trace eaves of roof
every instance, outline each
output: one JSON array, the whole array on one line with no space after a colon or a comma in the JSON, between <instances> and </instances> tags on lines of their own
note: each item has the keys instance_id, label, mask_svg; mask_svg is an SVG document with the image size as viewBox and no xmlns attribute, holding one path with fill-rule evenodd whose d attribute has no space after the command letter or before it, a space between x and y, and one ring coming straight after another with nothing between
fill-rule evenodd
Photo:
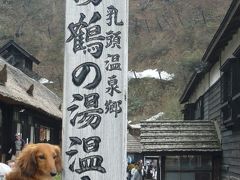
<instances>
[{"instance_id":1,"label":"eaves of roof","mask_svg":"<svg viewBox=\"0 0 240 180\"><path fill-rule=\"evenodd\" d=\"M38 64L41 62L37 59L31 54L27 51L25 50L21 47L15 42L12 40L11 40L9 41L4 45L0 48L0 54L6 50L11 46L13 46L25 56L30 60L37 64Z\"/></svg>"}]
</instances>

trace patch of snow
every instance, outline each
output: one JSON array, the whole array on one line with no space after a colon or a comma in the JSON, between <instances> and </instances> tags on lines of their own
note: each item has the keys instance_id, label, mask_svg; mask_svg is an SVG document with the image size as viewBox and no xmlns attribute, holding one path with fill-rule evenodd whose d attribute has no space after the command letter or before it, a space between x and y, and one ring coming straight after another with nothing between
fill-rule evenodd
<instances>
[{"instance_id":1,"label":"patch of snow","mask_svg":"<svg viewBox=\"0 0 240 180\"><path fill-rule=\"evenodd\" d=\"M53 81L49 81L49 80L45 78L42 78L38 81L42 84L48 84L46 83L51 84L53 83Z\"/></svg>"},{"instance_id":2,"label":"patch of snow","mask_svg":"<svg viewBox=\"0 0 240 180\"><path fill-rule=\"evenodd\" d=\"M164 114L164 112L159 112L159 113L153 116L148 119L145 120L148 121L154 121L158 119L158 118L163 116Z\"/></svg>"},{"instance_id":3,"label":"patch of snow","mask_svg":"<svg viewBox=\"0 0 240 180\"><path fill-rule=\"evenodd\" d=\"M172 74L174 73L170 74L165 71L161 71L160 73L157 69L147 69L142 72L138 72L130 71L128 73L128 80L132 79L133 78L152 78L165 80L169 81L173 79L174 78L174 74Z\"/></svg>"}]
</instances>

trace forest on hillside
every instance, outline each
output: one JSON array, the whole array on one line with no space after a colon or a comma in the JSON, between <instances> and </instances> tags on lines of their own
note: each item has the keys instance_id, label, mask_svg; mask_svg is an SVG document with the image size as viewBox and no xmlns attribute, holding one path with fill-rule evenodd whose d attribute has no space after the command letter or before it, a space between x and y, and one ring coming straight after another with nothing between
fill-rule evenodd
<instances>
[{"instance_id":1,"label":"forest on hillside","mask_svg":"<svg viewBox=\"0 0 240 180\"><path fill-rule=\"evenodd\" d=\"M143 79L130 79L129 84L128 115L130 121L136 122L150 117L160 112L165 112L165 119L181 119L181 107L178 102L178 100L190 75L199 64L202 56L212 37L216 31L226 12L232 0L133 0L129 0L129 70L138 71L142 71L148 69L157 69L160 71L165 71L176 74L172 81L167 81L147 78ZM41 61L39 65L34 67L34 70L44 77L55 83L46 85L61 97L63 89L63 70L64 48L64 17L65 1L63 0L0 0L0 46L12 39Z\"/></svg>"}]
</instances>

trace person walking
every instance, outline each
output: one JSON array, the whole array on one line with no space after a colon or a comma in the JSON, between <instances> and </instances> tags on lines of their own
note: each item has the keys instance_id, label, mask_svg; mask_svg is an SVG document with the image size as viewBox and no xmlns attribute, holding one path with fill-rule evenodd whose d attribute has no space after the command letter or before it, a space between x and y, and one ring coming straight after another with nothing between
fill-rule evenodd
<instances>
[{"instance_id":1,"label":"person walking","mask_svg":"<svg viewBox=\"0 0 240 180\"><path fill-rule=\"evenodd\" d=\"M131 176L132 174L131 180L142 180L142 178L139 167L139 164L135 164L135 166L131 171Z\"/></svg>"},{"instance_id":2,"label":"person walking","mask_svg":"<svg viewBox=\"0 0 240 180\"><path fill-rule=\"evenodd\" d=\"M12 142L10 151L9 152L11 155L11 160L15 160L16 158L24 147L25 145L25 141L21 138L21 134L19 133L18 132L15 136L15 140Z\"/></svg>"}]
</instances>

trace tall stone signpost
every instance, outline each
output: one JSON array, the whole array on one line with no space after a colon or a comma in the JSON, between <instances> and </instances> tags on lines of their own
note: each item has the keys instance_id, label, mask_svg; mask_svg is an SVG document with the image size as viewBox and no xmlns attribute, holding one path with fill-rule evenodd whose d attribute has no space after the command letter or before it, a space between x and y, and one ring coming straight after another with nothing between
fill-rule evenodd
<instances>
[{"instance_id":1,"label":"tall stone signpost","mask_svg":"<svg viewBox=\"0 0 240 180\"><path fill-rule=\"evenodd\" d=\"M64 168L62 175L62 180L122 180L126 179L127 113L127 88L128 44L128 0L66 0L65 49L64 82L64 92L62 149Z\"/></svg>"}]
</instances>

